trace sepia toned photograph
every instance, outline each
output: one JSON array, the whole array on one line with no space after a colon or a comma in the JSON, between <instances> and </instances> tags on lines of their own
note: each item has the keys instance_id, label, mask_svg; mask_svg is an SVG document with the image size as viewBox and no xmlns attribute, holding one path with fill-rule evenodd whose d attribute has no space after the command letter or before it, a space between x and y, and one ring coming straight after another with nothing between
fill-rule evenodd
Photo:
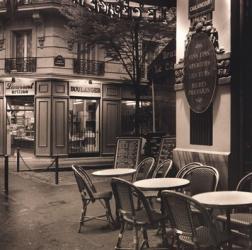
<instances>
[{"instance_id":1,"label":"sepia toned photograph","mask_svg":"<svg viewBox=\"0 0 252 250\"><path fill-rule=\"evenodd\" d=\"M127 249L138 250L150 249L161 250L252 250L252 115L251 59L251 48L252 0L0 0L0 250L123 250Z\"/></svg>"}]
</instances>

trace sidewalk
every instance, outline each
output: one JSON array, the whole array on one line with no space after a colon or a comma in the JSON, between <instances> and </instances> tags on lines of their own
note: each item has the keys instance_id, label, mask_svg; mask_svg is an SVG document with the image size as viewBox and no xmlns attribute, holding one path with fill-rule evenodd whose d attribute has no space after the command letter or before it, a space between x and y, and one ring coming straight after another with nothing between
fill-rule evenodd
<instances>
[{"instance_id":1,"label":"sidewalk","mask_svg":"<svg viewBox=\"0 0 252 250\"><path fill-rule=\"evenodd\" d=\"M82 232L78 234L79 223L79 219L81 211L81 199L72 171L63 171L59 173L61 179L59 185L55 185L53 182L41 180L36 174L46 179L45 175L50 175L55 176L53 172L46 173L26 172L16 172L15 165L10 159L9 188L8 200L3 191L4 185L3 181L4 177L2 161L0 160L0 238L0 249L7 250L95 250L99 249L108 250L114 249L118 234L118 230L111 230L107 222L97 221L89 221L83 228ZM98 214L104 212L98 202L90 205L87 214ZM132 242L132 231L128 230L123 243L127 246ZM150 235L151 243L160 242L160 238L155 235L155 230ZM99 189L104 189L101 183L98 179L93 179ZM114 201L112 201L112 209L114 215ZM71 160L68 164L72 164Z\"/></svg>"}]
</instances>

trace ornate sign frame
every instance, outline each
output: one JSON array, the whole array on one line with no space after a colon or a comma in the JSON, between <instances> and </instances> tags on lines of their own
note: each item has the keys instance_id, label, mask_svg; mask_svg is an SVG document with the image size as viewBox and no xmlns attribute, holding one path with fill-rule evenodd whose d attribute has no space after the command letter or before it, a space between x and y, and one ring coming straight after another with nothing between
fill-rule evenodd
<instances>
[{"instance_id":1,"label":"ornate sign frame","mask_svg":"<svg viewBox=\"0 0 252 250\"><path fill-rule=\"evenodd\" d=\"M187 100L192 111L196 113L202 113L206 111L211 104L213 100L215 94L217 82L217 61L215 49L208 35L204 32L199 32L194 34L193 34L187 48L185 53L184 66L184 87Z\"/></svg>"}]
</instances>

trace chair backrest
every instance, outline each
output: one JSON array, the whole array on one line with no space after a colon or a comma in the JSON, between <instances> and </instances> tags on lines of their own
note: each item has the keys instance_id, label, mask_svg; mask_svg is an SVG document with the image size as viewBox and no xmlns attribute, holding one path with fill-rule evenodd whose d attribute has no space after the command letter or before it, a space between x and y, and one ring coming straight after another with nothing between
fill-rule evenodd
<instances>
[{"instance_id":1,"label":"chair backrest","mask_svg":"<svg viewBox=\"0 0 252 250\"><path fill-rule=\"evenodd\" d=\"M151 223L154 221L152 216L151 209L150 205L141 190L140 190L135 186L131 183L123 179L117 178L112 178L111 183L112 189L114 196L116 204L116 208L119 213L119 215L126 219L127 220L132 222L136 221L136 217L135 216L139 206L139 202L141 206L143 214L142 220L145 222Z\"/></svg>"},{"instance_id":2,"label":"chair backrest","mask_svg":"<svg viewBox=\"0 0 252 250\"><path fill-rule=\"evenodd\" d=\"M176 176L177 178L181 178L181 177L184 173L185 172L189 169L196 166L202 166L204 165L199 162L192 162L190 163L189 163L184 166L177 172Z\"/></svg>"},{"instance_id":3,"label":"chair backrest","mask_svg":"<svg viewBox=\"0 0 252 250\"><path fill-rule=\"evenodd\" d=\"M86 171L80 166L74 165L72 165L72 167L77 184L77 185L82 197L84 198L88 198L89 199L93 202L95 201L94 194L96 191L95 186L94 186L90 177Z\"/></svg>"},{"instance_id":4,"label":"chair backrest","mask_svg":"<svg viewBox=\"0 0 252 250\"><path fill-rule=\"evenodd\" d=\"M181 178L184 178L190 180L189 191L191 196L195 195L199 193L207 192L216 191L219 181L219 173L217 169L211 166L207 166L206 165L202 166L197 166L190 168L182 174Z\"/></svg>"},{"instance_id":5,"label":"chair backrest","mask_svg":"<svg viewBox=\"0 0 252 250\"><path fill-rule=\"evenodd\" d=\"M200 241L198 235L197 236L198 231L196 229L200 227L200 226L204 227L208 233L206 240L208 241L209 246L217 246L219 237L215 226L212 222L206 209L200 203L188 196L184 194L172 191L163 191L161 194L162 209L163 213L167 215L167 218L170 222L172 227L176 232L180 234L185 235L190 238L192 242L198 243L200 246ZM195 214L195 209L197 209L197 215L200 215L201 220L199 221L193 219Z\"/></svg>"},{"instance_id":6,"label":"chair backrest","mask_svg":"<svg viewBox=\"0 0 252 250\"><path fill-rule=\"evenodd\" d=\"M171 169L172 169L172 165L173 163L171 159L168 159L164 161L158 166L157 166L153 173L152 178L157 178L158 176L158 178L162 177L164 178L168 176Z\"/></svg>"},{"instance_id":7,"label":"chair backrest","mask_svg":"<svg viewBox=\"0 0 252 250\"><path fill-rule=\"evenodd\" d=\"M138 164L138 165L136 169L136 173L134 174L133 181L135 181L143 179L151 178L151 175L154 167L155 161L156 160L152 157L148 157L144 159Z\"/></svg>"},{"instance_id":8,"label":"chair backrest","mask_svg":"<svg viewBox=\"0 0 252 250\"><path fill-rule=\"evenodd\" d=\"M252 192L252 172L249 173L242 178L239 182L236 188L236 190L243 191Z\"/></svg>"}]
</instances>

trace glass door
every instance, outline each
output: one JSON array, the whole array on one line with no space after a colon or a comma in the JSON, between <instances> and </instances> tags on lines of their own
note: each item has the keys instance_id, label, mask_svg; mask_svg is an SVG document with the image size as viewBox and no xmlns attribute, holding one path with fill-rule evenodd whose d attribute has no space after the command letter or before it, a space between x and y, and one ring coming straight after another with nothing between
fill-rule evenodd
<instances>
[{"instance_id":1,"label":"glass door","mask_svg":"<svg viewBox=\"0 0 252 250\"><path fill-rule=\"evenodd\" d=\"M8 97L7 100L7 146L9 154L13 155L18 147L21 149L21 154L34 155L34 150L35 130L34 107L34 101L33 97Z\"/></svg>"},{"instance_id":2,"label":"glass door","mask_svg":"<svg viewBox=\"0 0 252 250\"><path fill-rule=\"evenodd\" d=\"M73 98L75 99L70 99L69 112L69 154L99 153L99 100L93 99L79 99Z\"/></svg>"}]
</instances>

